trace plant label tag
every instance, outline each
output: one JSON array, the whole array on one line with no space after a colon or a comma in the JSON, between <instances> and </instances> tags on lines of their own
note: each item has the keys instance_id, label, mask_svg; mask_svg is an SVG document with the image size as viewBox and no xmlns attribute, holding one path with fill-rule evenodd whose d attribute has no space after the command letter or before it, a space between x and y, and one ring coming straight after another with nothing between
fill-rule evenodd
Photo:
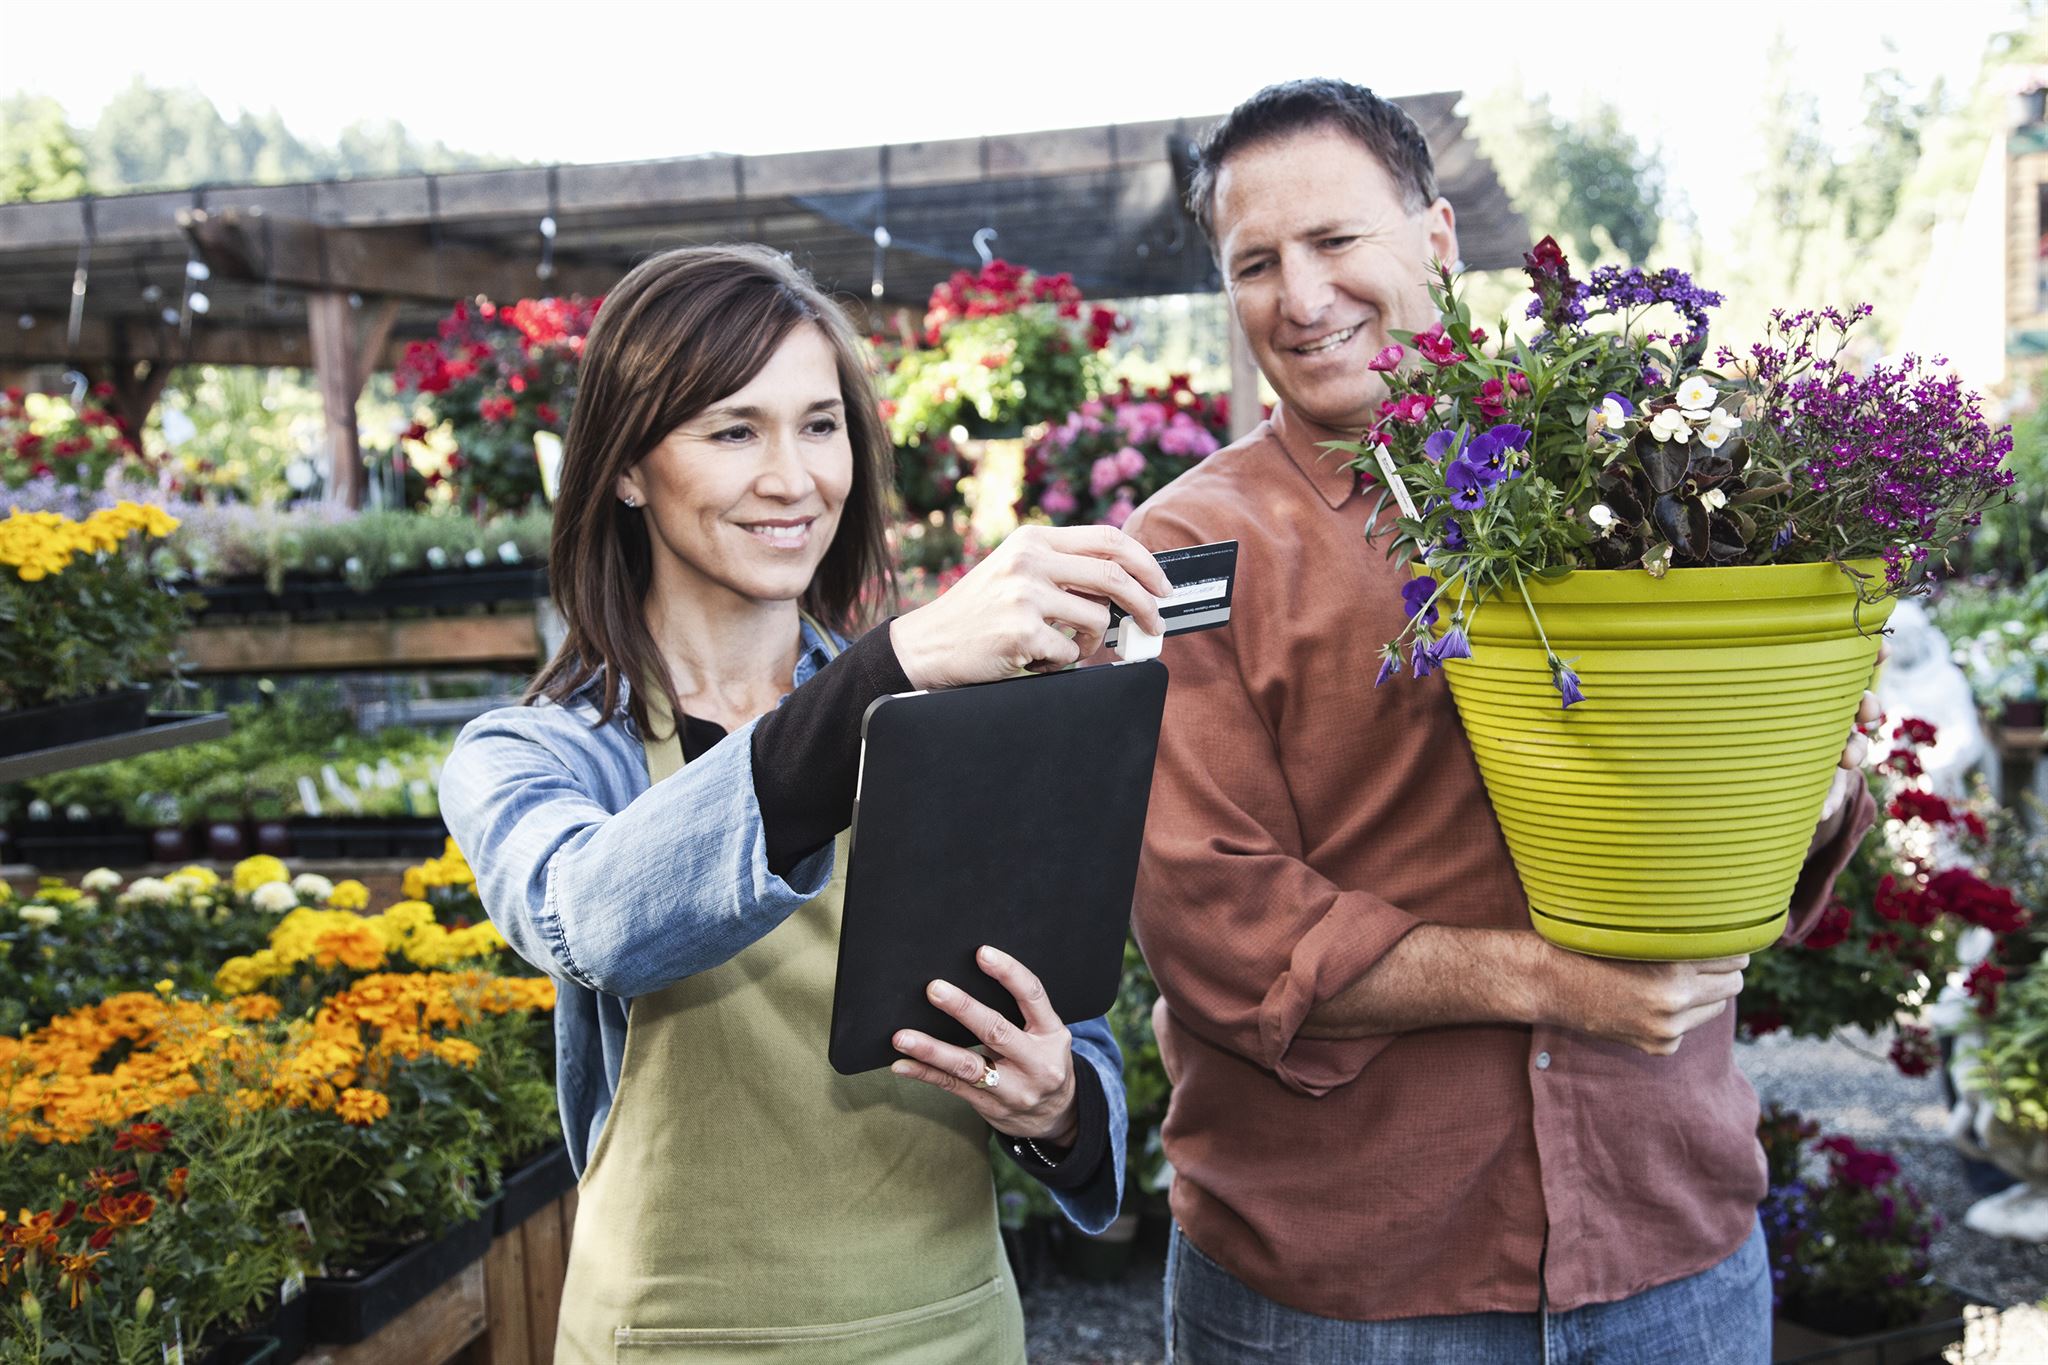
<instances>
[{"instance_id":1,"label":"plant label tag","mask_svg":"<svg viewBox=\"0 0 2048 1365\"><path fill-rule=\"evenodd\" d=\"M185 1358L182 1340L181 1319L172 1318L172 1334L170 1339L162 1343L162 1355L163 1365L184 1365Z\"/></svg>"},{"instance_id":2,"label":"plant label tag","mask_svg":"<svg viewBox=\"0 0 2048 1365\"><path fill-rule=\"evenodd\" d=\"M309 776L300 775L297 780L297 786L302 808L307 816L317 819L322 816L323 810L315 784Z\"/></svg>"},{"instance_id":3,"label":"plant label tag","mask_svg":"<svg viewBox=\"0 0 2048 1365\"><path fill-rule=\"evenodd\" d=\"M1230 619L1239 542L1232 540L1159 552L1155 558L1172 586L1169 594L1154 598L1163 619L1165 637L1227 625ZM1127 612L1111 604L1112 621L1103 643L1126 659L1155 658L1158 650L1144 639L1145 633L1128 625Z\"/></svg>"},{"instance_id":4,"label":"plant label tag","mask_svg":"<svg viewBox=\"0 0 2048 1365\"><path fill-rule=\"evenodd\" d=\"M1419 511L1398 471L1391 454L1383 447L1376 450L1376 458L1386 482L1393 493L1405 517L1415 520L1420 520Z\"/></svg>"},{"instance_id":5,"label":"plant label tag","mask_svg":"<svg viewBox=\"0 0 2048 1365\"><path fill-rule=\"evenodd\" d=\"M279 1304L288 1304L296 1300L305 1290L306 1282L303 1270L295 1269L292 1274L281 1282L279 1290Z\"/></svg>"}]
</instances>

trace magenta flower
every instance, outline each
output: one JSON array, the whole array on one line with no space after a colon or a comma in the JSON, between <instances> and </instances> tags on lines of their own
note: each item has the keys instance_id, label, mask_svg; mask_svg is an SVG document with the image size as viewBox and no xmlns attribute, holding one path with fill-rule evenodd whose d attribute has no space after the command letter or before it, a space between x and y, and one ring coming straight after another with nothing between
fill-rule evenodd
<instances>
[{"instance_id":1,"label":"magenta flower","mask_svg":"<svg viewBox=\"0 0 2048 1365\"><path fill-rule=\"evenodd\" d=\"M1120 529L1136 510L1129 489L1121 489L1118 493L1114 501L1104 514L1104 520L1107 524Z\"/></svg>"},{"instance_id":2,"label":"magenta flower","mask_svg":"<svg viewBox=\"0 0 2048 1365\"><path fill-rule=\"evenodd\" d=\"M1124 478L1114 455L1105 455L1098 458L1091 467L1090 478L1090 491L1097 498L1104 496Z\"/></svg>"},{"instance_id":3,"label":"magenta flower","mask_svg":"<svg viewBox=\"0 0 2048 1365\"><path fill-rule=\"evenodd\" d=\"M1412 393L1397 399L1390 399L1383 402L1379 410L1381 415L1396 421L1410 424L1419 423L1430 411L1430 402L1424 394Z\"/></svg>"},{"instance_id":4,"label":"magenta flower","mask_svg":"<svg viewBox=\"0 0 2048 1365\"><path fill-rule=\"evenodd\" d=\"M1449 337L1443 324L1439 323L1414 338L1416 347L1428 360L1439 366L1449 365L1465 358Z\"/></svg>"},{"instance_id":5,"label":"magenta flower","mask_svg":"<svg viewBox=\"0 0 2048 1365\"><path fill-rule=\"evenodd\" d=\"M1496 378L1484 381L1476 402L1482 414L1490 418L1500 418L1506 415L1506 386L1503 380Z\"/></svg>"},{"instance_id":6,"label":"magenta flower","mask_svg":"<svg viewBox=\"0 0 2048 1365\"><path fill-rule=\"evenodd\" d=\"M1070 515L1078 509L1078 502L1070 485L1064 480L1058 480L1040 497L1040 505L1047 514L1054 517L1062 517Z\"/></svg>"},{"instance_id":7,"label":"magenta flower","mask_svg":"<svg viewBox=\"0 0 2048 1365\"><path fill-rule=\"evenodd\" d=\"M1133 446L1125 446L1115 453L1114 459L1117 470L1123 479L1128 480L1135 479L1145 471L1147 464L1145 456Z\"/></svg>"},{"instance_id":8,"label":"magenta flower","mask_svg":"<svg viewBox=\"0 0 2048 1365\"><path fill-rule=\"evenodd\" d=\"M1405 356L1405 348L1398 344L1391 344L1380 351L1370 363L1368 368L1373 371L1384 373L1391 372L1397 369Z\"/></svg>"}]
</instances>

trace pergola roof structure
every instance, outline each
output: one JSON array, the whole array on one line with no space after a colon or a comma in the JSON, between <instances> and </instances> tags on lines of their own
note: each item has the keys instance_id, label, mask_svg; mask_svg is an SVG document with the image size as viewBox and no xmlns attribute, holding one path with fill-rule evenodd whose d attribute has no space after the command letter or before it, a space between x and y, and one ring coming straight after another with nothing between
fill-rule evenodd
<instances>
[{"instance_id":1,"label":"pergola roof structure","mask_svg":"<svg viewBox=\"0 0 2048 1365\"><path fill-rule=\"evenodd\" d=\"M977 262L976 231L994 228L993 252L1023 265L1070 272L1092 297L1123 297L1205 291L1219 283L1205 244L1181 203L1191 141L1212 119L1190 119L766 156L706 155L665 160L261 186L241 185L0 206L0 368L58 361L88 368L142 363L316 364L308 303L319 294L378 304L361 368L382 368L404 338L428 335L454 298L480 293L503 299L545 293L599 295L646 253L673 245L755 239L789 252L830 289L862 299L921 308L934 283ZM1458 212L1463 256L1474 269L1512 265L1526 246L1525 229L1488 162L1467 136L1454 91L1401 98L1430 141L1443 190Z\"/></svg>"}]
</instances>

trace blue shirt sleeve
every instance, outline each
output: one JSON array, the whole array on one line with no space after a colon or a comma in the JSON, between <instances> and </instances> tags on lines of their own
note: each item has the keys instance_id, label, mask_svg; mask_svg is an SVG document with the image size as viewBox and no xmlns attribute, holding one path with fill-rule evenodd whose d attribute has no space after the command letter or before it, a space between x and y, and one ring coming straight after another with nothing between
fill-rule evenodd
<instances>
[{"instance_id":1,"label":"blue shirt sleeve","mask_svg":"<svg viewBox=\"0 0 2048 1365\"><path fill-rule=\"evenodd\" d=\"M1075 1064L1094 1067L1101 1084L1107 1110L1109 1150L1092 1181L1077 1190L1047 1190L1066 1217L1084 1232L1098 1233L1107 1228L1120 1212L1127 1164L1127 1105L1122 1073L1122 1056L1106 1018L1100 1017L1069 1025Z\"/></svg>"},{"instance_id":2,"label":"blue shirt sleeve","mask_svg":"<svg viewBox=\"0 0 2048 1365\"><path fill-rule=\"evenodd\" d=\"M600 798L599 784L629 782L632 775L604 772L607 756L580 712L532 705L499 709L473 721L461 734L443 772L441 806L455 843L470 854L484 907L517 953L535 968L606 994L632 999L730 960L823 890L832 872L833 848L828 844L782 877L771 874L752 770L752 723L731 734L681 771L638 794L614 814Z\"/></svg>"}]
</instances>

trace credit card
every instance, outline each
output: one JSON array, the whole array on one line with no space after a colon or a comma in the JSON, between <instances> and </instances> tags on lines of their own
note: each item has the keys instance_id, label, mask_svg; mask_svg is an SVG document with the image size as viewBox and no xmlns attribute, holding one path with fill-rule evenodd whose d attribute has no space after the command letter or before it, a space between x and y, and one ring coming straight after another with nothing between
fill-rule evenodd
<instances>
[{"instance_id":1,"label":"credit card","mask_svg":"<svg viewBox=\"0 0 2048 1365\"><path fill-rule=\"evenodd\" d=\"M1154 557L1174 588L1169 595L1156 597L1167 636L1223 626L1230 620L1239 541L1230 540L1159 552ZM1103 644L1110 649L1118 649L1127 615L1121 608L1111 604L1112 622Z\"/></svg>"}]
</instances>

